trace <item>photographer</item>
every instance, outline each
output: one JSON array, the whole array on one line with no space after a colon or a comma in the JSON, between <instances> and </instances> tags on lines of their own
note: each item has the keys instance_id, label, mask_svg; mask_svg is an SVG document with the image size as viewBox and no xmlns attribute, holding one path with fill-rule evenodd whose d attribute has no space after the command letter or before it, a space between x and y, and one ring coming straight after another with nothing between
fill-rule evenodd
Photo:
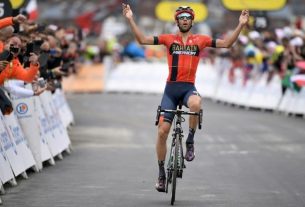
<instances>
[{"instance_id":1,"label":"photographer","mask_svg":"<svg viewBox=\"0 0 305 207\"><path fill-rule=\"evenodd\" d=\"M13 36L13 37L9 39L8 44L6 44L6 48L9 52L9 56L7 57L6 61L9 62L5 68L0 74L0 85L3 85L4 81L8 79L13 79L11 78L22 80L26 82L30 83L34 80L35 76L36 75L39 68L38 56L36 54L32 53L30 55L29 59L30 65L28 70L24 69L20 62L18 58L19 53L20 55L22 44L20 38L16 36Z\"/></svg>"}]
</instances>

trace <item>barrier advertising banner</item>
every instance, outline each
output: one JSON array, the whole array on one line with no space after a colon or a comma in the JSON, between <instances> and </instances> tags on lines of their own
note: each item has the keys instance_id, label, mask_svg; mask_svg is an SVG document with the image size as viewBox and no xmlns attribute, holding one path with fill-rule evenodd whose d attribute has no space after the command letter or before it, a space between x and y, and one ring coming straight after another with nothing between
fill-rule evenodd
<instances>
[{"instance_id":1,"label":"barrier advertising banner","mask_svg":"<svg viewBox=\"0 0 305 207\"><path fill-rule=\"evenodd\" d=\"M38 168L38 169L42 169L42 160L41 153L42 155L41 148L41 143L37 112L34 107L34 101L33 97L28 97L30 98L24 98L16 99L12 100L13 106L18 118L21 127L28 142L30 148L32 152Z\"/></svg>"},{"instance_id":2,"label":"barrier advertising banner","mask_svg":"<svg viewBox=\"0 0 305 207\"><path fill-rule=\"evenodd\" d=\"M53 135L56 140L57 146L59 147L60 151L60 153L68 148L70 143L70 140L68 139L67 138L62 130L63 125L62 125L57 109L55 109L52 98L52 94L48 92L45 92L40 95L40 99L42 103L42 106L49 124L51 125Z\"/></svg>"},{"instance_id":3,"label":"barrier advertising banner","mask_svg":"<svg viewBox=\"0 0 305 207\"><path fill-rule=\"evenodd\" d=\"M53 132L52 126L47 118L45 111L43 109L42 103L40 98L38 96L36 100L39 117L39 123L41 130L41 134L42 140L46 140L43 142L47 143L47 145L51 153L50 154L51 157L53 157L60 153L60 148L58 144L58 141L55 136ZM44 156L48 156L50 155L46 155Z\"/></svg>"},{"instance_id":4,"label":"barrier advertising banner","mask_svg":"<svg viewBox=\"0 0 305 207\"><path fill-rule=\"evenodd\" d=\"M16 145L13 139L8 132L6 125L5 127L4 118L1 112L0 115L0 141L7 156L9 162L12 168L14 175L17 176L24 172L26 169L24 165L23 160L21 156L20 152L18 152Z\"/></svg>"},{"instance_id":5,"label":"barrier advertising banner","mask_svg":"<svg viewBox=\"0 0 305 207\"><path fill-rule=\"evenodd\" d=\"M3 184L14 178L14 175L12 171L7 157L3 147L2 148L2 144L0 141L0 180ZM2 124L1 122L0 125Z\"/></svg>"},{"instance_id":6,"label":"barrier advertising banner","mask_svg":"<svg viewBox=\"0 0 305 207\"><path fill-rule=\"evenodd\" d=\"M12 136L16 145L17 151L19 152L24 164L25 168L26 169L27 169L36 165L33 155L28 144L27 140L26 140L21 127L20 126L15 113L14 112L9 115L5 115L4 118L5 123L8 129L9 134Z\"/></svg>"}]
</instances>

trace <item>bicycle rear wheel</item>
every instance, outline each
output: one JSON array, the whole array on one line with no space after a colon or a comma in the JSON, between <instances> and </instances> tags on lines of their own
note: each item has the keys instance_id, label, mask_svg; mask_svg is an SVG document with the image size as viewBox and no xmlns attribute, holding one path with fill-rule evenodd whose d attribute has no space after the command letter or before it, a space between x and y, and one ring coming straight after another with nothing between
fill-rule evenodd
<instances>
[{"instance_id":1,"label":"bicycle rear wheel","mask_svg":"<svg viewBox=\"0 0 305 207\"><path fill-rule=\"evenodd\" d=\"M174 166L172 174L172 190L171 205L174 205L175 200L176 188L177 181L176 177L177 179L178 167L178 156L179 146L180 148L179 144L179 140L177 136L175 142L174 160Z\"/></svg>"}]
</instances>

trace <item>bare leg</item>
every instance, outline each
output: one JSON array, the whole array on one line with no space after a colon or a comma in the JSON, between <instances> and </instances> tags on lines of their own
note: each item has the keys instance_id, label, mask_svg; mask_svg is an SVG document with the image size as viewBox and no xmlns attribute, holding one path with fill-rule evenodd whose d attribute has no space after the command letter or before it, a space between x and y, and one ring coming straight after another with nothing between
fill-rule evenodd
<instances>
[{"instance_id":1,"label":"bare leg","mask_svg":"<svg viewBox=\"0 0 305 207\"><path fill-rule=\"evenodd\" d=\"M156 190L160 192L165 192L165 179L166 175L165 172L164 163L166 155L167 148L166 143L168 135L170 130L171 124L167 122L160 121L158 128L158 134L156 146L156 150L157 154L159 169L159 175L158 180L156 184Z\"/></svg>"},{"instance_id":2,"label":"bare leg","mask_svg":"<svg viewBox=\"0 0 305 207\"><path fill-rule=\"evenodd\" d=\"M195 158L194 147L194 138L195 132L198 122L198 116L190 116L189 123L189 132L188 137L186 141L186 151L185 158L187 161L191 161ZM188 107L189 107L191 112L199 112L201 107L201 97L196 95L193 95L189 97L188 103Z\"/></svg>"},{"instance_id":3,"label":"bare leg","mask_svg":"<svg viewBox=\"0 0 305 207\"><path fill-rule=\"evenodd\" d=\"M158 134L156 146L157 157L159 161L164 161L166 156L167 149L166 144L167 139L171 126L171 124L167 122L165 122L161 121L158 127Z\"/></svg>"},{"instance_id":4,"label":"bare leg","mask_svg":"<svg viewBox=\"0 0 305 207\"><path fill-rule=\"evenodd\" d=\"M189 98L188 103L188 107L189 107L191 112L199 112L201 107L201 97L196 95L191 95ZM196 116L190 116L189 121L189 128L196 129L198 122L198 117Z\"/></svg>"}]
</instances>

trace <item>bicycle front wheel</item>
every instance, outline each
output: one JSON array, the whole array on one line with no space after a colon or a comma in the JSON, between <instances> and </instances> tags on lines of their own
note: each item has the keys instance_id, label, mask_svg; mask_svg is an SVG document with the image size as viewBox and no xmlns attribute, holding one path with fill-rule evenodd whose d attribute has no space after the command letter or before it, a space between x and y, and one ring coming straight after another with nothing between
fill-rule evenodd
<instances>
[{"instance_id":1,"label":"bicycle front wheel","mask_svg":"<svg viewBox=\"0 0 305 207\"><path fill-rule=\"evenodd\" d=\"M180 145L178 137L177 137L175 141L176 143L175 142L174 158L174 166L172 174L172 190L171 205L174 205L175 200L176 188L177 181L176 177L177 179L178 167L178 157L179 149Z\"/></svg>"}]
</instances>

